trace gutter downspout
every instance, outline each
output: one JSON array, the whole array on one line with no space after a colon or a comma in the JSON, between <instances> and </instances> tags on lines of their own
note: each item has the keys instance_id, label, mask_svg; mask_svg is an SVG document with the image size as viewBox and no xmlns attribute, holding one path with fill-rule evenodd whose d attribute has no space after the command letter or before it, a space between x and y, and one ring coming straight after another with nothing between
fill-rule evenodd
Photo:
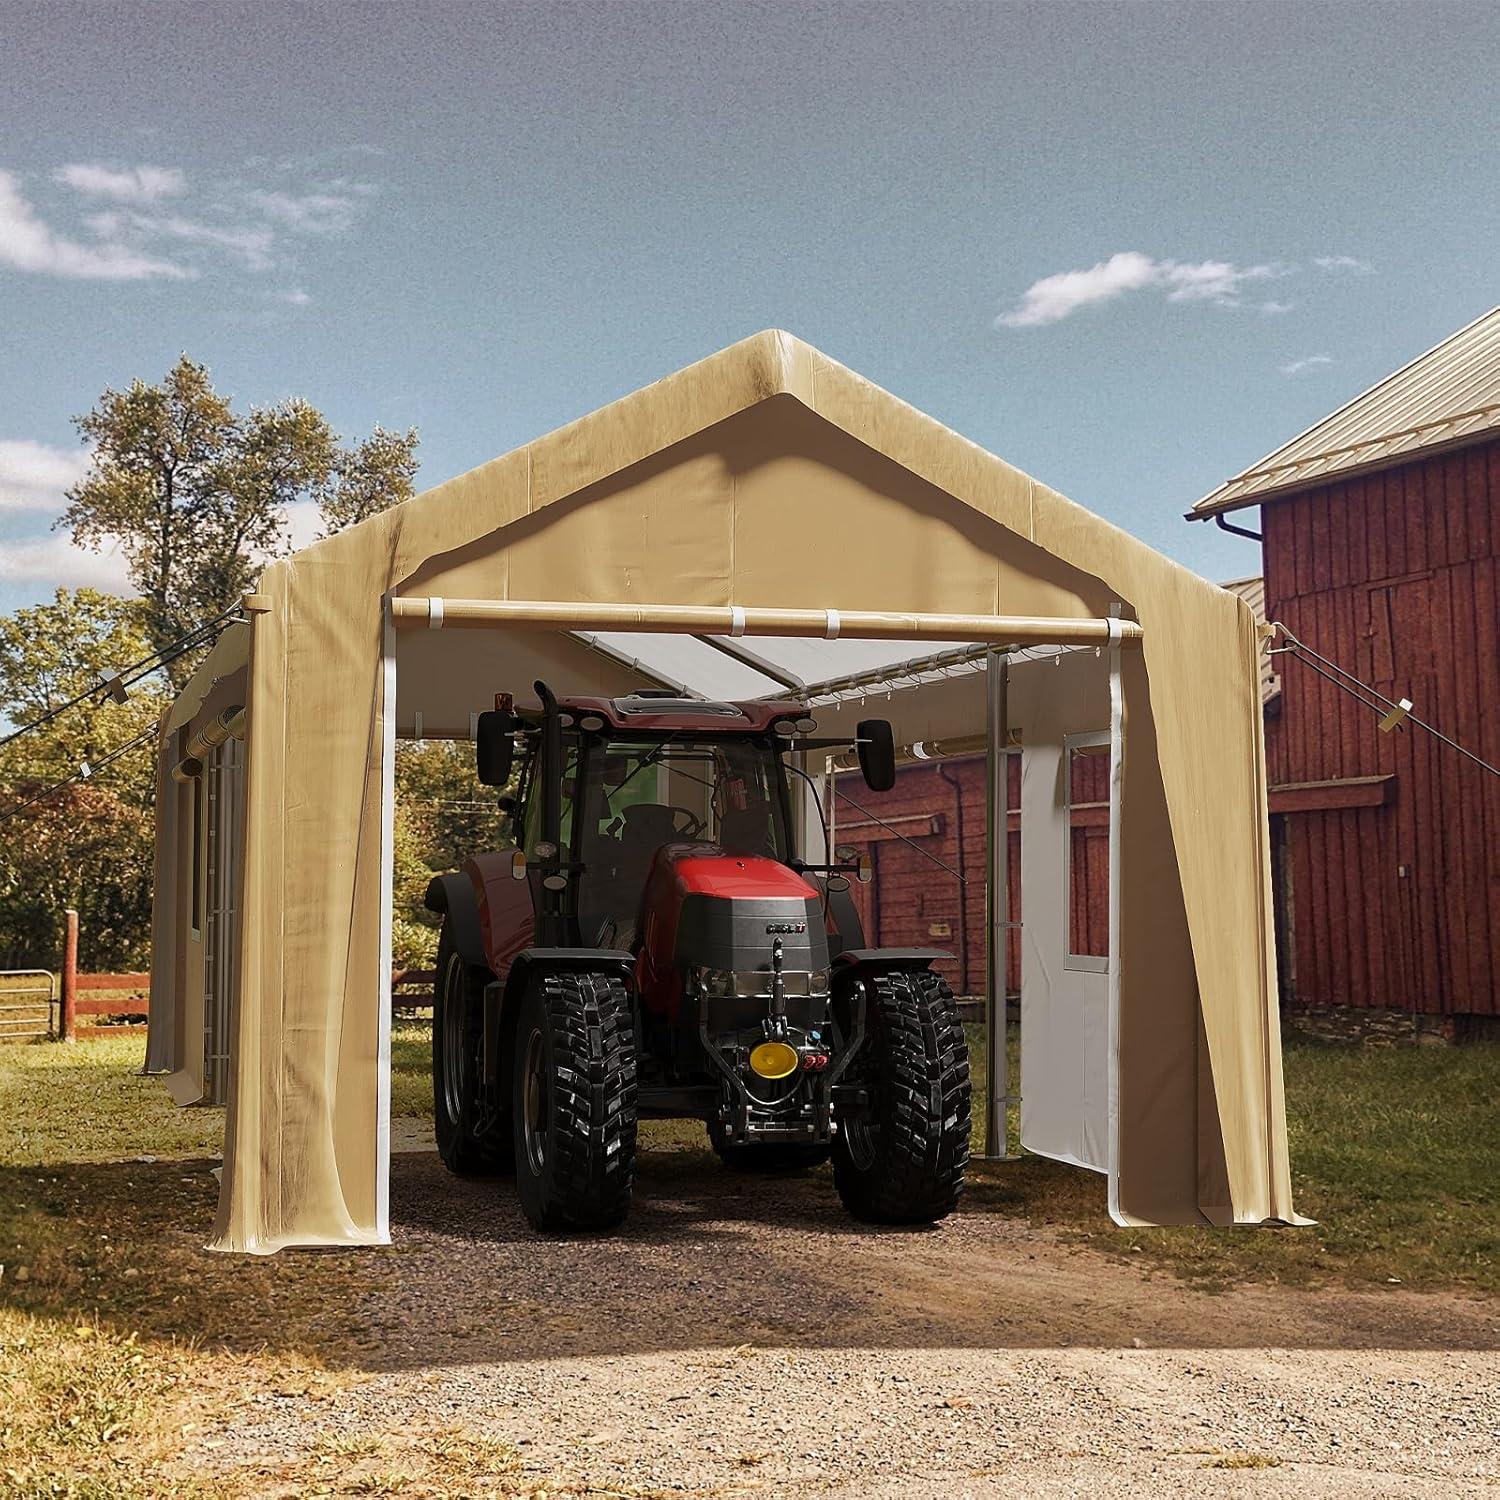
<instances>
[{"instance_id":1,"label":"gutter downspout","mask_svg":"<svg viewBox=\"0 0 1500 1500\"><path fill-rule=\"evenodd\" d=\"M1260 543L1264 541L1263 534L1237 525L1228 521L1222 513L1216 513L1214 517L1215 524L1221 529L1228 533Z\"/></svg>"}]
</instances>

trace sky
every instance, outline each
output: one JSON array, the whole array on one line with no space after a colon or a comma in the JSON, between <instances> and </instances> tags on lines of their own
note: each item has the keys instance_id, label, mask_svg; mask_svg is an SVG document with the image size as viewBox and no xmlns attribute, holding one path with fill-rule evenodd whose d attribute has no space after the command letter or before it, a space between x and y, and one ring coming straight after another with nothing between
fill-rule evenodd
<instances>
[{"instance_id":1,"label":"sky","mask_svg":"<svg viewBox=\"0 0 1500 1500\"><path fill-rule=\"evenodd\" d=\"M242 405L306 396L348 437L380 424L421 429L422 486L444 480L764 327L783 327L1182 562L1218 580L1256 572L1259 549L1181 515L1214 486L1498 302L1500 10L1490 4L548 4L21 4L0 0L0 610L44 599L60 584L123 585L120 559L79 552L52 524L87 459L70 422L110 386L160 378L184 350Z\"/></svg>"}]
</instances>

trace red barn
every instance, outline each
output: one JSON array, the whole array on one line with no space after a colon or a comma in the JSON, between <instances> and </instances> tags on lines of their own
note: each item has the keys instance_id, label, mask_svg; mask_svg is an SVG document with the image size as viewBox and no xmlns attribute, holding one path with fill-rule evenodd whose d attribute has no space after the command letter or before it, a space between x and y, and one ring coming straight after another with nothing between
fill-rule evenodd
<instances>
[{"instance_id":1,"label":"red barn","mask_svg":"<svg viewBox=\"0 0 1500 1500\"><path fill-rule=\"evenodd\" d=\"M1236 529L1228 514L1260 506L1267 617L1388 699L1410 699L1418 715L1491 764L1500 764L1500 314L1498 307L1215 490L1190 513ZM1456 1032L1483 1031L1500 1011L1500 779L1418 727L1381 733L1380 715L1297 659L1279 658L1280 691L1267 706L1267 749L1273 846L1279 901L1283 1000L1295 1005L1384 1008L1451 1018Z\"/></svg>"},{"instance_id":2,"label":"red barn","mask_svg":"<svg viewBox=\"0 0 1500 1500\"><path fill-rule=\"evenodd\" d=\"M1261 618L1282 622L1305 643L1390 699L1411 699L1415 713L1490 763L1500 765L1500 309L1495 309L1213 492L1191 514L1239 530L1229 513L1261 506L1265 576L1230 582ZM1458 1034L1487 1034L1500 1014L1500 779L1416 727L1381 733L1378 713L1322 678L1304 661L1268 657L1263 684L1283 1003L1290 1005L1414 1013ZM856 776L840 775L836 840L869 850L876 879L855 893L873 942L944 947L956 954L946 972L957 993L975 995L984 990L984 757L959 755L903 767L893 792L872 801ZM1103 809L1075 806L1075 875L1089 887L1081 922L1103 921L1107 830ZM1017 780L1013 764L1009 791L1012 879L1018 867ZM1006 984L1013 993L1019 980L1013 936Z\"/></svg>"}]
</instances>

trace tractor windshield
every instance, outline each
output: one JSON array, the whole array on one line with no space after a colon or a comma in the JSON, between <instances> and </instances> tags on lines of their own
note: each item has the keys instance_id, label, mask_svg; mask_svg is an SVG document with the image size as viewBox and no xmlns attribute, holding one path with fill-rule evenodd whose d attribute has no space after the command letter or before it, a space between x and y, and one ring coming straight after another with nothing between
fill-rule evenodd
<instances>
[{"instance_id":1,"label":"tractor windshield","mask_svg":"<svg viewBox=\"0 0 1500 1500\"><path fill-rule=\"evenodd\" d=\"M585 944L631 947L643 887L655 851L668 842L705 842L732 852L785 860L790 856L783 772L773 749L763 740L745 736L716 737L680 732L657 737L586 741L577 757L569 755L569 773L564 786L564 806L572 812L567 834L575 858L583 867L577 890L580 931Z\"/></svg>"}]
</instances>

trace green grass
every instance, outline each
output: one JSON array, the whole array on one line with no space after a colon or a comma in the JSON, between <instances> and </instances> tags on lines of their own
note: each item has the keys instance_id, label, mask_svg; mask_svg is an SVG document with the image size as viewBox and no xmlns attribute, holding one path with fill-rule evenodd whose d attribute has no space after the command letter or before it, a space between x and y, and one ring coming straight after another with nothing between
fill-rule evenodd
<instances>
[{"instance_id":1,"label":"green grass","mask_svg":"<svg viewBox=\"0 0 1500 1500\"><path fill-rule=\"evenodd\" d=\"M120 1028L121 1035L68 1044L20 1043L0 1047L0 1165L14 1166L119 1160L147 1154L160 1157L207 1156L222 1149L223 1109L178 1108L159 1081L140 1077L145 1047L144 1028Z\"/></svg>"},{"instance_id":2,"label":"green grass","mask_svg":"<svg viewBox=\"0 0 1500 1500\"><path fill-rule=\"evenodd\" d=\"M1295 1207L1317 1224L1300 1229L1119 1229L1108 1221L1104 1178L1029 1154L1013 1164L978 1164L972 1173L971 1201L1051 1227L1107 1252L1167 1266L1181 1276L1212 1288L1251 1278L1309 1285L1330 1282L1500 1292L1500 1047L1485 1044L1456 1047L1364 1048L1288 1040L1283 1056ZM986 1076L983 1027L968 1027L975 1082L975 1151L982 1145ZM1018 1137L1018 1110L1011 1110L1012 1147ZM1010 1039L1013 1080L1017 1075L1015 1034Z\"/></svg>"},{"instance_id":3,"label":"green grass","mask_svg":"<svg viewBox=\"0 0 1500 1500\"><path fill-rule=\"evenodd\" d=\"M1366 1049L1289 1041L1284 1057L1295 1202L1317 1225L1297 1230L1117 1229L1108 1222L1103 1177L1032 1155L1010 1164L977 1163L971 1172L970 1206L1021 1218L1144 1264L1160 1264L1202 1285L1220 1285L1247 1278L1309 1284L1327 1281L1500 1292L1500 1046ZM144 1042L139 1031L67 1047L43 1044L0 1046L0 1167L212 1156L222 1147L223 1110L175 1107L159 1082L139 1077ZM393 1033L392 1109L396 1115L431 1116L429 1026L402 1022ZM703 1128L695 1122L646 1122L642 1128L643 1149L707 1153ZM986 1087L983 1027L970 1026L975 1085L974 1147L981 1147ZM0 1221L20 1208L0 1195ZM1012 1141L1019 1124L1012 1106Z\"/></svg>"}]
</instances>

